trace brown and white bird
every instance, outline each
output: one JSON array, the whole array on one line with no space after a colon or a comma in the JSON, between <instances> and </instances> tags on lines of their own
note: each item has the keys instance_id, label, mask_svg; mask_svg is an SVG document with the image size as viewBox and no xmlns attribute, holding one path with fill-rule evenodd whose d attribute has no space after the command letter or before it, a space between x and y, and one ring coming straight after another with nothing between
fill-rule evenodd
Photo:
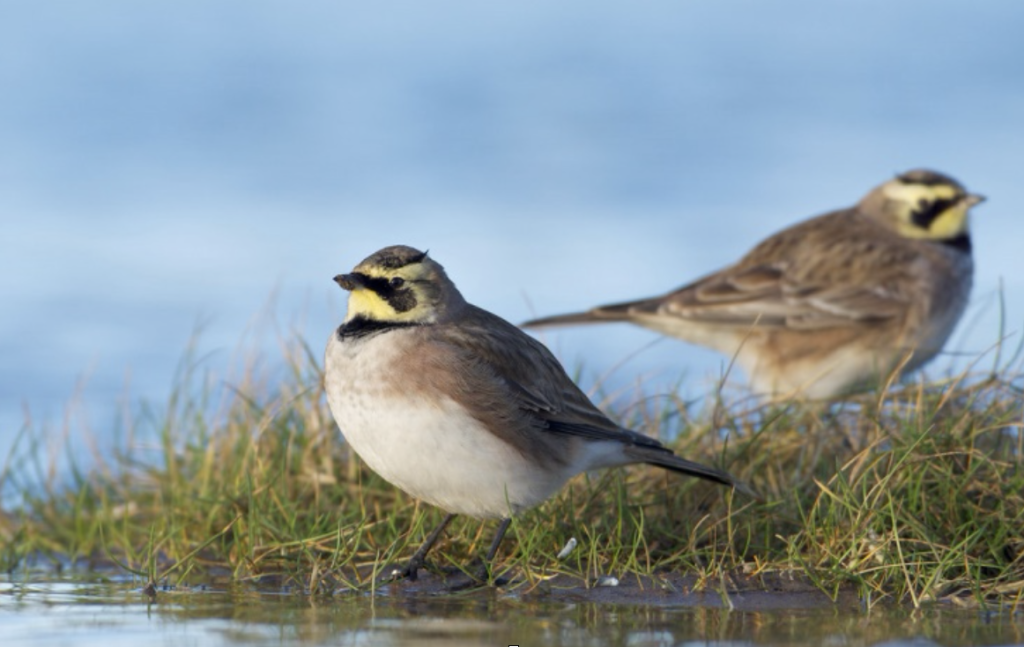
<instances>
[{"instance_id":1,"label":"brown and white bird","mask_svg":"<svg viewBox=\"0 0 1024 647\"><path fill-rule=\"evenodd\" d=\"M350 293L346 321L329 338L325 360L325 387L331 412L352 449L378 474L404 491L449 513L410 560L403 574L414 580L427 552L455 513L503 520L486 558L491 561L512 516L547 499L572 477L584 471L643 462L750 491L728 473L683 459L655 440L621 427L600 412L571 380L551 353L540 343L500 317L467 303L439 264L420 251L406 246L391 246L372 254L349 272L333 279Z\"/></svg>"},{"instance_id":2,"label":"brown and white bird","mask_svg":"<svg viewBox=\"0 0 1024 647\"><path fill-rule=\"evenodd\" d=\"M873 189L857 205L806 220L768 237L736 263L662 296L596 307L584 312L533 319L521 325L527 327L606 322L628 322L733 356L747 374L755 392L780 397L826 398L886 379L894 369L913 371L938 354L964 311L971 288L973 269L968 211L984 198L967 192L958 181L932 170L911 170Z\"/></svg>"}]
</instances>

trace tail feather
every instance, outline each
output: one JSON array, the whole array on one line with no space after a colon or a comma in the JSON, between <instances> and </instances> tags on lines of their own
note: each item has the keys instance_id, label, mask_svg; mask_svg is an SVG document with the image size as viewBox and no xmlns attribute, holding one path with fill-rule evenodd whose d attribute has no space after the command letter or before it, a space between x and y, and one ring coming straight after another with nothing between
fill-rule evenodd
<instances>
[{"instance_id":1,"label":"tail feather","mask_svg":"<svg viewBox=\"0 0 1024 647\"><path fill-rule=\"evenodd\" d=\"M758 500L763 500L753 489L744 482L725 471L681 458L667 450L660 450L643 447L630 447L625 450L626 455L637 461L653 465L676 472L704 479L732 487L746 495Z\"/></svg>"},{"instance_id":2,"label":"tail feather","mask_svg":"<svg viewBox=\"0 0 1024 647\"><path fill-rule=\"evenodd\" d=\"M629 320L629 315L625 310L619 311L602 308L588 311L551 316L532 319L522 323L519 327L528 328L535 328L564 325L599 323L603 323Z\"/></svg>"}]
</instances>

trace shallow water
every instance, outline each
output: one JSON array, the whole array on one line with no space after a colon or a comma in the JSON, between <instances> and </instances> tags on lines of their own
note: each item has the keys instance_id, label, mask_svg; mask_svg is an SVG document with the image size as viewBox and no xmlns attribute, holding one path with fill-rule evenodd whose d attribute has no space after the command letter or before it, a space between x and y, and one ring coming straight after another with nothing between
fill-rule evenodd
<instances>
[{"instance_id":1,"label":"shallow water","mask_svg":"<svg viewBox=\"0 0 1024 647\"><path fill-rule=\"evenodd\" d=\"M0 629L4 645L188 645L278 644L324 645L480 645L613 646L643 647L669 645L804 645L914 647L966 645L1008 645L1024 643L1024 618L1019 614L959 609L937 606L917 611L876 606L869 611L850 601L833 604L822 597L811 604L807 596L776 595L771 605L739 595L733 610L723 607L721 596L680 597L628 589L600 601L587 589L538 592L492 589L441 595L413 587L395 586L376 593L349 592L330 596L309 596L291 592L271 592L245 587L158 590L153 602L137 584L54 581L19 582L6 579L0 582Z\"/></svg>"}]
</instances>

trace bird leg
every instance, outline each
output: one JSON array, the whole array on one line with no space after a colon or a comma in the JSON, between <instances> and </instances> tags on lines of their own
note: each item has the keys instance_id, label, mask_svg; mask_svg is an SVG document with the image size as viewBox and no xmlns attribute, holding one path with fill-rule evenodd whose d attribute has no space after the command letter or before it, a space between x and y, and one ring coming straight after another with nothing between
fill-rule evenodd
<instances>
[{"instance_id":1,"label":"bird leg","mask_svg":"<svg viewBox=\"0 0 1024 647\"><path fill-rule=\"evenodd\" d=\"M511 522L511 518L504 518L500 523L495 536L485 558L485 565L489 566L495 556L501 542Z\"/></svg>"},{"instance_id":2,"label":"bird leg","mask_svg":"<svg viewBox=\"0 0 1024 647\"><path fill-rule=\"evenodd\" d=\"M411 581L417 580L417 572L423 565L426 556L436 542L447 525L448 525L456 515L448 513L444 518L431 532L423 543L408 562L405 568L398 572L398 576L406 578Z\"/></svg>"},{"instance_id":3,"label":"bird leg","mask_svg":"<svg viewBox=\"0 0 1024 647\"><path fill-rule=\"evenodd\" d=\"M511 518L503 518L497 529L496 534L486 555L482 563L473 573L470 580L447 587L452 591L456 591L466 589L481 583L490 583L491 565L505 534L511 522ZM500 578L492 583L499 586L508 582Z\"/></svg>"}]
</instances>

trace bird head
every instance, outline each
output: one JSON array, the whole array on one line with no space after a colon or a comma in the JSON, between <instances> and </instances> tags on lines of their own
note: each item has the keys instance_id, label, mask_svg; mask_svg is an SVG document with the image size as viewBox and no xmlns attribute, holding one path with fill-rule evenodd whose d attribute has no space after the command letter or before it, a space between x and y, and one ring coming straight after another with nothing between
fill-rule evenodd
<instances>
[{"instance_id":1,"label":"bird head","mask_svg":"<svg viewBox=\"0 0 1024 647\"><path fill-rule=\"evenodd\" d=\"M969 234L969 211L971 207L983 201L984 196L968 193L960 183L950 177L937 172L923 169L916 169L901 174L871 191L860 203L859 208L861 212L882 221L902 235L911 238L948 242L966 238Z\"/></svg>"},{"instance_id":2,"label":"bird head","mask_svg":"<svg viewBox=\"0 0 1024 647\"><path fill-rule=\"evenodd\" d=\"M350 293L346 322L356 317L382 322L434 323L442 319L446 313L464 302L462 296L446 274L442 266L428 257L426 253L408 246L396 245L381 249L360 262L351 273L336 275L333 280Z\"/></svg>"}]
</instances>

